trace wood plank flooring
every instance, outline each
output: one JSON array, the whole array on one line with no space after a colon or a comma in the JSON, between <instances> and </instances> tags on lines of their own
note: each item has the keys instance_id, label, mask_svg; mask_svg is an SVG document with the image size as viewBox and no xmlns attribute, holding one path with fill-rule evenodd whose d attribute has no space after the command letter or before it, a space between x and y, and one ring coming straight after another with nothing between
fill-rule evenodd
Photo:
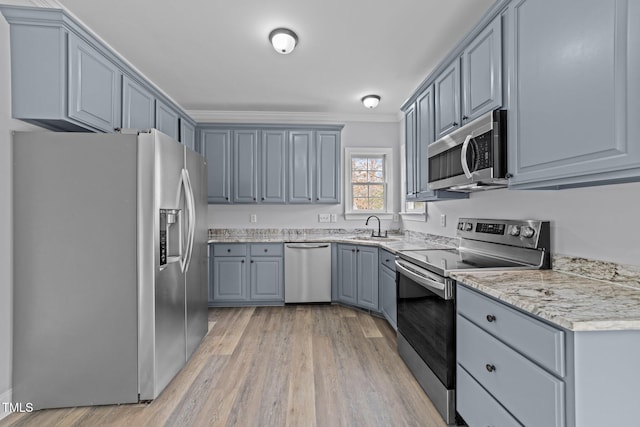
<instances>
[{"instance_id":1,"label":"wood plank flooring","mask_svg":"<svg viewBox=\"0 0 640 427\"><path fill-rule=\"evenodd\" d=\"M336 305L295 305L282 307L216 308L209 311L210 331L188 364L173 380L157 399L147 404L121 405L44 410L28 414L13 414L0 421L0 426L231 426L290 427L312 426L405 426L438 427L446 425L398 355L395 346L395 333L384 320L356 310Z\"/></svg>"}]
</instances>

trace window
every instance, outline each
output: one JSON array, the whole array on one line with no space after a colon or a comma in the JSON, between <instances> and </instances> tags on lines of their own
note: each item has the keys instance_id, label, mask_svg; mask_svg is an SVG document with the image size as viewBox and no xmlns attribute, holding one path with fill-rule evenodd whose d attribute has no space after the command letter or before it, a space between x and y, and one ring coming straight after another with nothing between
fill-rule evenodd
<instances>
[{"instance_id":1,"label":"window","mask_svg":"<svg viewBox=\"0 0 640 427\"><path fill-rule=\"evenodd\" d=\"M393 189L391 184L392 168L392 150L388 148L370 148L348 147L345 151L345 169L345 213L346 217L359 218L358 214L367 215L373 213L392 213L392 193Z\"/></svg>"}]
</instances>

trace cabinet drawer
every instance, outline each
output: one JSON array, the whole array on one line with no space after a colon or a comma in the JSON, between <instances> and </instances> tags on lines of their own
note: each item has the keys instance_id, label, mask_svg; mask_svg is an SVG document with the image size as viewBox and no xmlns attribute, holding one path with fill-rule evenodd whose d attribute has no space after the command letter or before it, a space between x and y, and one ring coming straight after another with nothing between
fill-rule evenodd
<instances>
[{"instance_id":1,"label":"cabinet drawer","mask_svg":"<svg viewBox=\"0 0 640 427\"><path fill-rule=\"evenodd\" d=\"M459 365L457 365L456 378L456 408L467 424L471 426L499 426L503 427L516 426L522 425L516 420L485 390Z\"/></svg>"},{"instance_id":2,"label":"cabinet drawer","mask_svg":"<svg viewBox=\"0 0 640 427\"><path fill-rule=\"evenodd\" d=\"M565 425L565 386L563 381L555 377L463 317L457 315L457 362L509 411L523 424L529 426L539 426L560 427Z\"/></svg>"},{"instance_id":3,"label":"cabinet drawer","mask_svg":"<svg viewBox=\"0 0 640 427\"><path fill-rule=\"evenodd\" d=\"M273 243L269 244L250 244L250 252L251 256L283 256L283 245L278 243L274 244Z\"/></svg>"},{"instance_id":4,"label":"cabinet drawer","mask_svg":"<svg viewBox=\"0 0 640 427\"><path fill-rule=\"evenodd\" d=\"M379 255L380 257L380 263L384 265L390 269L395 272L395 255L385 250L381 250Z\"/></svg>"},{"instance_id":5,"label":"cabinet drawer","mask_svg":"<svg viewBox=\"0 0 640 427\"><path fill-rule=\"evenodd\" d=\"M214 244L214 256L246 256L247 252L247 244L236 243L232 244Z\"/></svg>"},{"instance_id":6,"label":"cabinet drawer","mask_svg":"<svg viewBox=\"0 0 640 427\"><path fill-rule=\"evenodd\" d=\"M463 286L457 286L457 312L525 355L563 378L565 374L564 353L564 332L523 313L519 312Z\"/></svg>"}]
</instances>

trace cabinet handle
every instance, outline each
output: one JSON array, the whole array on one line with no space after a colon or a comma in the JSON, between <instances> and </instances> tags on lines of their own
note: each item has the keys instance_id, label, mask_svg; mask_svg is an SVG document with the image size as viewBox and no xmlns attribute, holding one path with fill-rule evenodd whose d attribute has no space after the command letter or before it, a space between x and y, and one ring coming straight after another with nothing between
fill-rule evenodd
<instances>
[{"instance_id":1,"label":"cabinet handle","mask_svg":"<svg viewBox=\"0 0 640 427\"><path fill-rule=\"evenodd\" d=\"M488 372L492 372L496 371L496 367L492 364L486 364L486 366L485 367Z\"/></svg>"},{"instance_id":2,"label":"cabinet handle","mask_svg":"<svg viewBox=\"0 0 640 427\"><path fill-rule=\"evenodd\" d=\"M488 314L486 317L487 321L490 322L495 322L496 320L496 316L491 314Z\"/></svg>"}]
</instances>

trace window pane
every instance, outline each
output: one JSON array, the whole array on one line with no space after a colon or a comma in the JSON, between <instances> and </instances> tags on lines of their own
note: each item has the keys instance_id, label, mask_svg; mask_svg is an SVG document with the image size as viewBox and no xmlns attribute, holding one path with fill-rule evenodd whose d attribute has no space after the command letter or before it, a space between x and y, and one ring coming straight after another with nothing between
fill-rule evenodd
<instances>
[{"instance_id":1,"label":"window pane","mask_svg":"<svg viewBox=\"0 0 640 427\"><path fill-rule=\"evenodd\" d=\"M355 184L357 185L353 185L353 197L356 198L367 198L368 196L368 185L361 185Z\"/></svg>"},{"instance_id":2,"label":"window pane","mask_svg":"<svg viewBox=\"0 0 640 427\"><path fill-rule=\"evenodd\" d=\"M366 198L358 198L354 197L353 200L353 210L367 210L368 208L368 199Z\"/></svg>"},{"instance_id":3,"label":"window pane","mask_svg":"<svg viewBox=\"0 0 640 427\"><path fill-rule=\"evenodd\" d=\"M354 170L353 172L352 170L352 182L367 182L368 180L367 172L365 171Z\"/></svg>"},{"instance_id":4,"label":"window pane","mask_svg":"<svg viewBox=\"0 0 640 427\"><path fill-rule=\"evenodd\" d=\"M368 174L368 181L371 182L384 182L384 175L382 171L369 171Z\"/></svg>"},{"instance_id":5,"label":"window pane","mask_svg":"<svg viewBox=\"0 0 640 427\"><path fill-rule=\"evenodd\" d=\"M383 198L384 196L384 186L382 185L370 185L369 188L369 197Z\"/></svg>"},{"instance_id":6,"label":"window pane","mask_svg":"<svg viewBox=\"0 0 640 427\"><path fill-rule=\"evenodd\" d=\"M369 201L369 209L374 210L383 210L384 208L384 199L378 198L370 198Z\"/></svg>"},{"instance_id":7,"label":"window pane","mask_svg":"<svg viewBox=\"0 0 640 427\"><path fill-rule=\"evenodd\" d=\"M352 169L355 170L367 170L368 159L366 158L354 158L356 157L352 158Z\"/></svg>"},{"instance_id":8,"label":"window pane","mask_svg":"<svg viewBox=\"0 0 640 427\"><path fill-rule=\"evenodd\" d=\"M382 170L383 168L383 158L379 157L381 158L370 158L368 162L369 169L372 170Z\"/></svg>"}]
</instances>

